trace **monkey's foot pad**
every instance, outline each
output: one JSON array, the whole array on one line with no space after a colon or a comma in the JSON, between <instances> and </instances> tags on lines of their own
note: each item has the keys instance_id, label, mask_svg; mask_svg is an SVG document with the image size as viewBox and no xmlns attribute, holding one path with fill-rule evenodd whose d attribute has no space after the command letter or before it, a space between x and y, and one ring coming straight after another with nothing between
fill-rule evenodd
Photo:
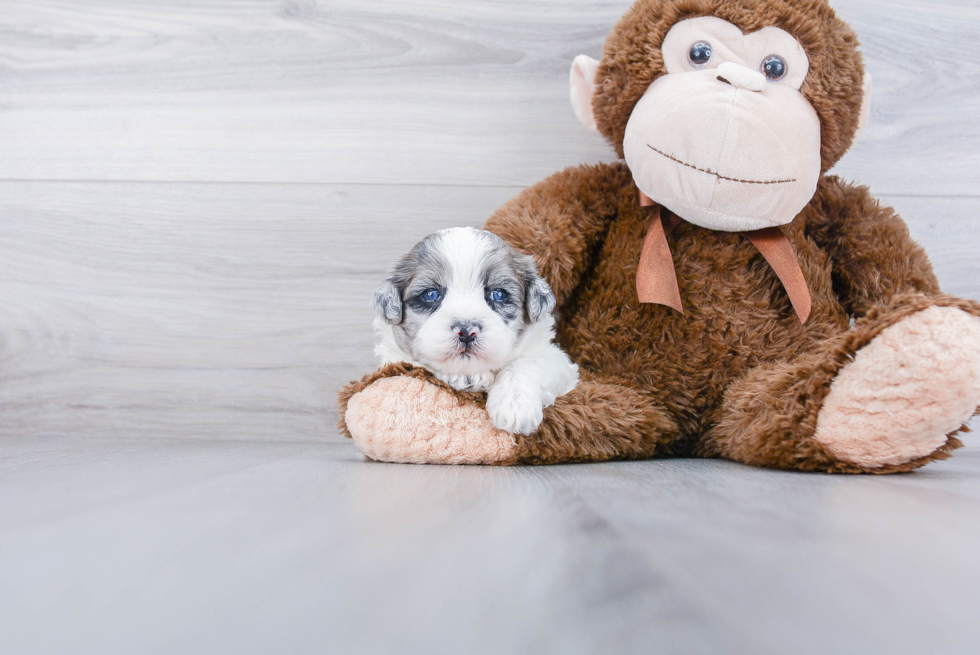
<instances>
[{"instance_id":1,"label":"monkey's foot pad","mask_svg":"<svg viewBox=\"0 0 980 655\"><path fill-rule=\"evenodd\" d=\"M416 378L396 376L379 379L352 397L348 402L345 420L349 431L361 452L371 459L387 462L422 464L498 464L516 459L517 445L511 434L493 427L485 408L475 403L464 402L445 389Z\"/></svg>"},{"instance_id":2,"label":"monkey's foot pad","mask_svg":"<svg viewBox=\"0 0 980 655\"><path fill-rule=\"evenodd\" d=\"M853 362L844 367L835 379L818 417L815 438L840 459L871 468L901 464L929 455L946 443L948 435L960 429L972 416L980 403L980 320L956 308L931 307L887 328L856 354Z\"/></svg>"}]
</instances>

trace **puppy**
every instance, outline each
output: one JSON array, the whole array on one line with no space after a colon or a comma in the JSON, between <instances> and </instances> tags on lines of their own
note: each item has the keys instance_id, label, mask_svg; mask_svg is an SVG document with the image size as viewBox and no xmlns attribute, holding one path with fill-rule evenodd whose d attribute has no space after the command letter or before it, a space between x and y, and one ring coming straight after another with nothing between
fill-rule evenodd
<instances>
[{"instance_id":1,"label":"puppy","mask_svg":"<svg viewBox=\"0 0 980 655\"><path fill-rule=\"evenodd\" d=\"M547 283L538 275L533 258L518 252L493 233L472 228L448 228L426 237L396 263L388 280L374 293L375 329L381 339L375 350L383 363L406 362L423 367L458 390L487 393L487 409L494 426L512 433L531 434L542 422L543 408L552 405L556 398L574 389L578 381L578 368L553 342L555 297Z\"/></svg>"}]
</instances>

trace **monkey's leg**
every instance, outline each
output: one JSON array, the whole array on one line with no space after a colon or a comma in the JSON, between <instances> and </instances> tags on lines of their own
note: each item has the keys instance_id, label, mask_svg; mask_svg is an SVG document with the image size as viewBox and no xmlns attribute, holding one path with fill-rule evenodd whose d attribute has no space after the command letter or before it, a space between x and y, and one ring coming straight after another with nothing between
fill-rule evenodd
<instances>
[{"instance_id":1,"label":"monkey's leg","mask_svg":"<svg viewBox=\"0 0 980 655\"><path fill-rule=\"evenodd\" d=\"M912 296L874 310L853 328L792 361L762 366L733 383L726 392L719 417L698 448L700 454L715 455L750 464L796 470L850 473L891 473L911 470L937 459L944 459L962 443L954 436L977 411L980 396L980 304L947 297Z\"/></svg>"},{"instance_id":2,"label":"monkey's leg","mask_svg":"<svg viewBox=\"0 0 980 655\"><path fill-rule=\"evenodd\" d=\"M545 408L543 422L534 434L527 436L511 434L492 427L482 395L457 392L422 370L403 365L391 365L357 383L348 386L340 394L341 431L354 439L361 451L372 459L391 462L445 464L536 464L650 457L658 453L658 448L676 438L677 428L668 415L642 394L625 386L597 380L584 380L571 392L557 399L553 406Z\"/></svg>"}]
</instances>

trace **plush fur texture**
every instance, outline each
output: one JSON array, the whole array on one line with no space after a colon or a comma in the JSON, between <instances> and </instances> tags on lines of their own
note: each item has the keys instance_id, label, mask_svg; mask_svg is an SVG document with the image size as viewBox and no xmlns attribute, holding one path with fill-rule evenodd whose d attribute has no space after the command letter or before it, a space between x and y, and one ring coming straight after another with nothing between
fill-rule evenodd
<instances>
[{"instance_id":1,"label":"plush fur texture","mask_svg":"<svg viewBox=\"0 0 980 655\"><path fill-rule=\"evenodd\" d=\"M895 473L944 458L962 443L954 436L979 402L975 366L946 370L928 363L976 362L980 304L942 295L925 253L911 238L901 218L870 196L867 189L823 175L811 202L783 230L794 247L813 299L809 321L801 325L776 274L744 235L681 223L668 237L685 313L638 302L635 281L642 243L655 208L640 206L633 177L624 163L570 168L524 191L493 215L485 227L533 258L556 296L559 320L556 341L582 369L580 386L546 410L537 433L515 437L516 450L500 451L495 463L548 463L682 455L725 458L749 464L795 470L840 473ZM623 132L635 104L664 67L659 47L670 26L684 18L714 14L750 32L774 25L799 38L811 66L801 91L820 117L824 172L849 148L860 119L863 71L854 35L822 0L639 0L610 35L597 75L594 111L598 127L622 153ZM392 440L394 451L418 453L420 423L434 418L420 412L411 428ZM926 354L906 360L915 381L897 369L890 374L885 358L901 345ZM389 369L353 384L342 393L342 430L347 399L384 377L419 373ZM454 401L476 407L483 401L428 381L439 403ZM880 408L896 397L904 398L890 425L883 424Z\"/></svg>"}]
</instances>

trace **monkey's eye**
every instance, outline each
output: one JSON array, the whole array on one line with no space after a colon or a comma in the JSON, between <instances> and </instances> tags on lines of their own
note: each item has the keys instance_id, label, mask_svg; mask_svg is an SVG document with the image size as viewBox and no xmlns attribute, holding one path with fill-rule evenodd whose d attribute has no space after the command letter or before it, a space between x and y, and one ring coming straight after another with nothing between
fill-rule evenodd
<instances>
[{"instance_id":1,"label":"monkey's eye","mask_svg":"<svg viewBox=\"0 0 980 655\"><path fill-rule=\"evenodd\" d=\"M709 62L713 54L712 47L708 42L700 41L693 45L689 53L689 59L692 65L696 67L703 67Z\"/></svg>"},{"instance_id":2,"label":"monkey's eye","mask_svg":"<svg viewBox=\"0 0 980 655\"><path fill-rule=\"evenodd\" d=\"M788 71L788 66L786 61L781 57L777 55L771 55L762 62L761 70L770 81L778 81L785 77Z\"/></svg>"},{"instance_id":3,"label":"monkey's eye","mask_svg":"<svg viewBox=\"0 0 980 655\"><path fill-rule=\"evenodd\" d=\"M437 301L440 297L440 292L436 289L428 289L421 294L422 299L426 302L431 303Z\"/></svg>"},{"instance_id":4,"label":"monkey's eye","mask_svg":"<svg viewBox=\"0 0 980 655\"><path fill-rule=\"evenodd\" d=\"M504 302L508 298L508 294L505 290L501 289L495 289L491 291L490 296L491 300L498 303Z\"/></svg>"}]
</instances>

